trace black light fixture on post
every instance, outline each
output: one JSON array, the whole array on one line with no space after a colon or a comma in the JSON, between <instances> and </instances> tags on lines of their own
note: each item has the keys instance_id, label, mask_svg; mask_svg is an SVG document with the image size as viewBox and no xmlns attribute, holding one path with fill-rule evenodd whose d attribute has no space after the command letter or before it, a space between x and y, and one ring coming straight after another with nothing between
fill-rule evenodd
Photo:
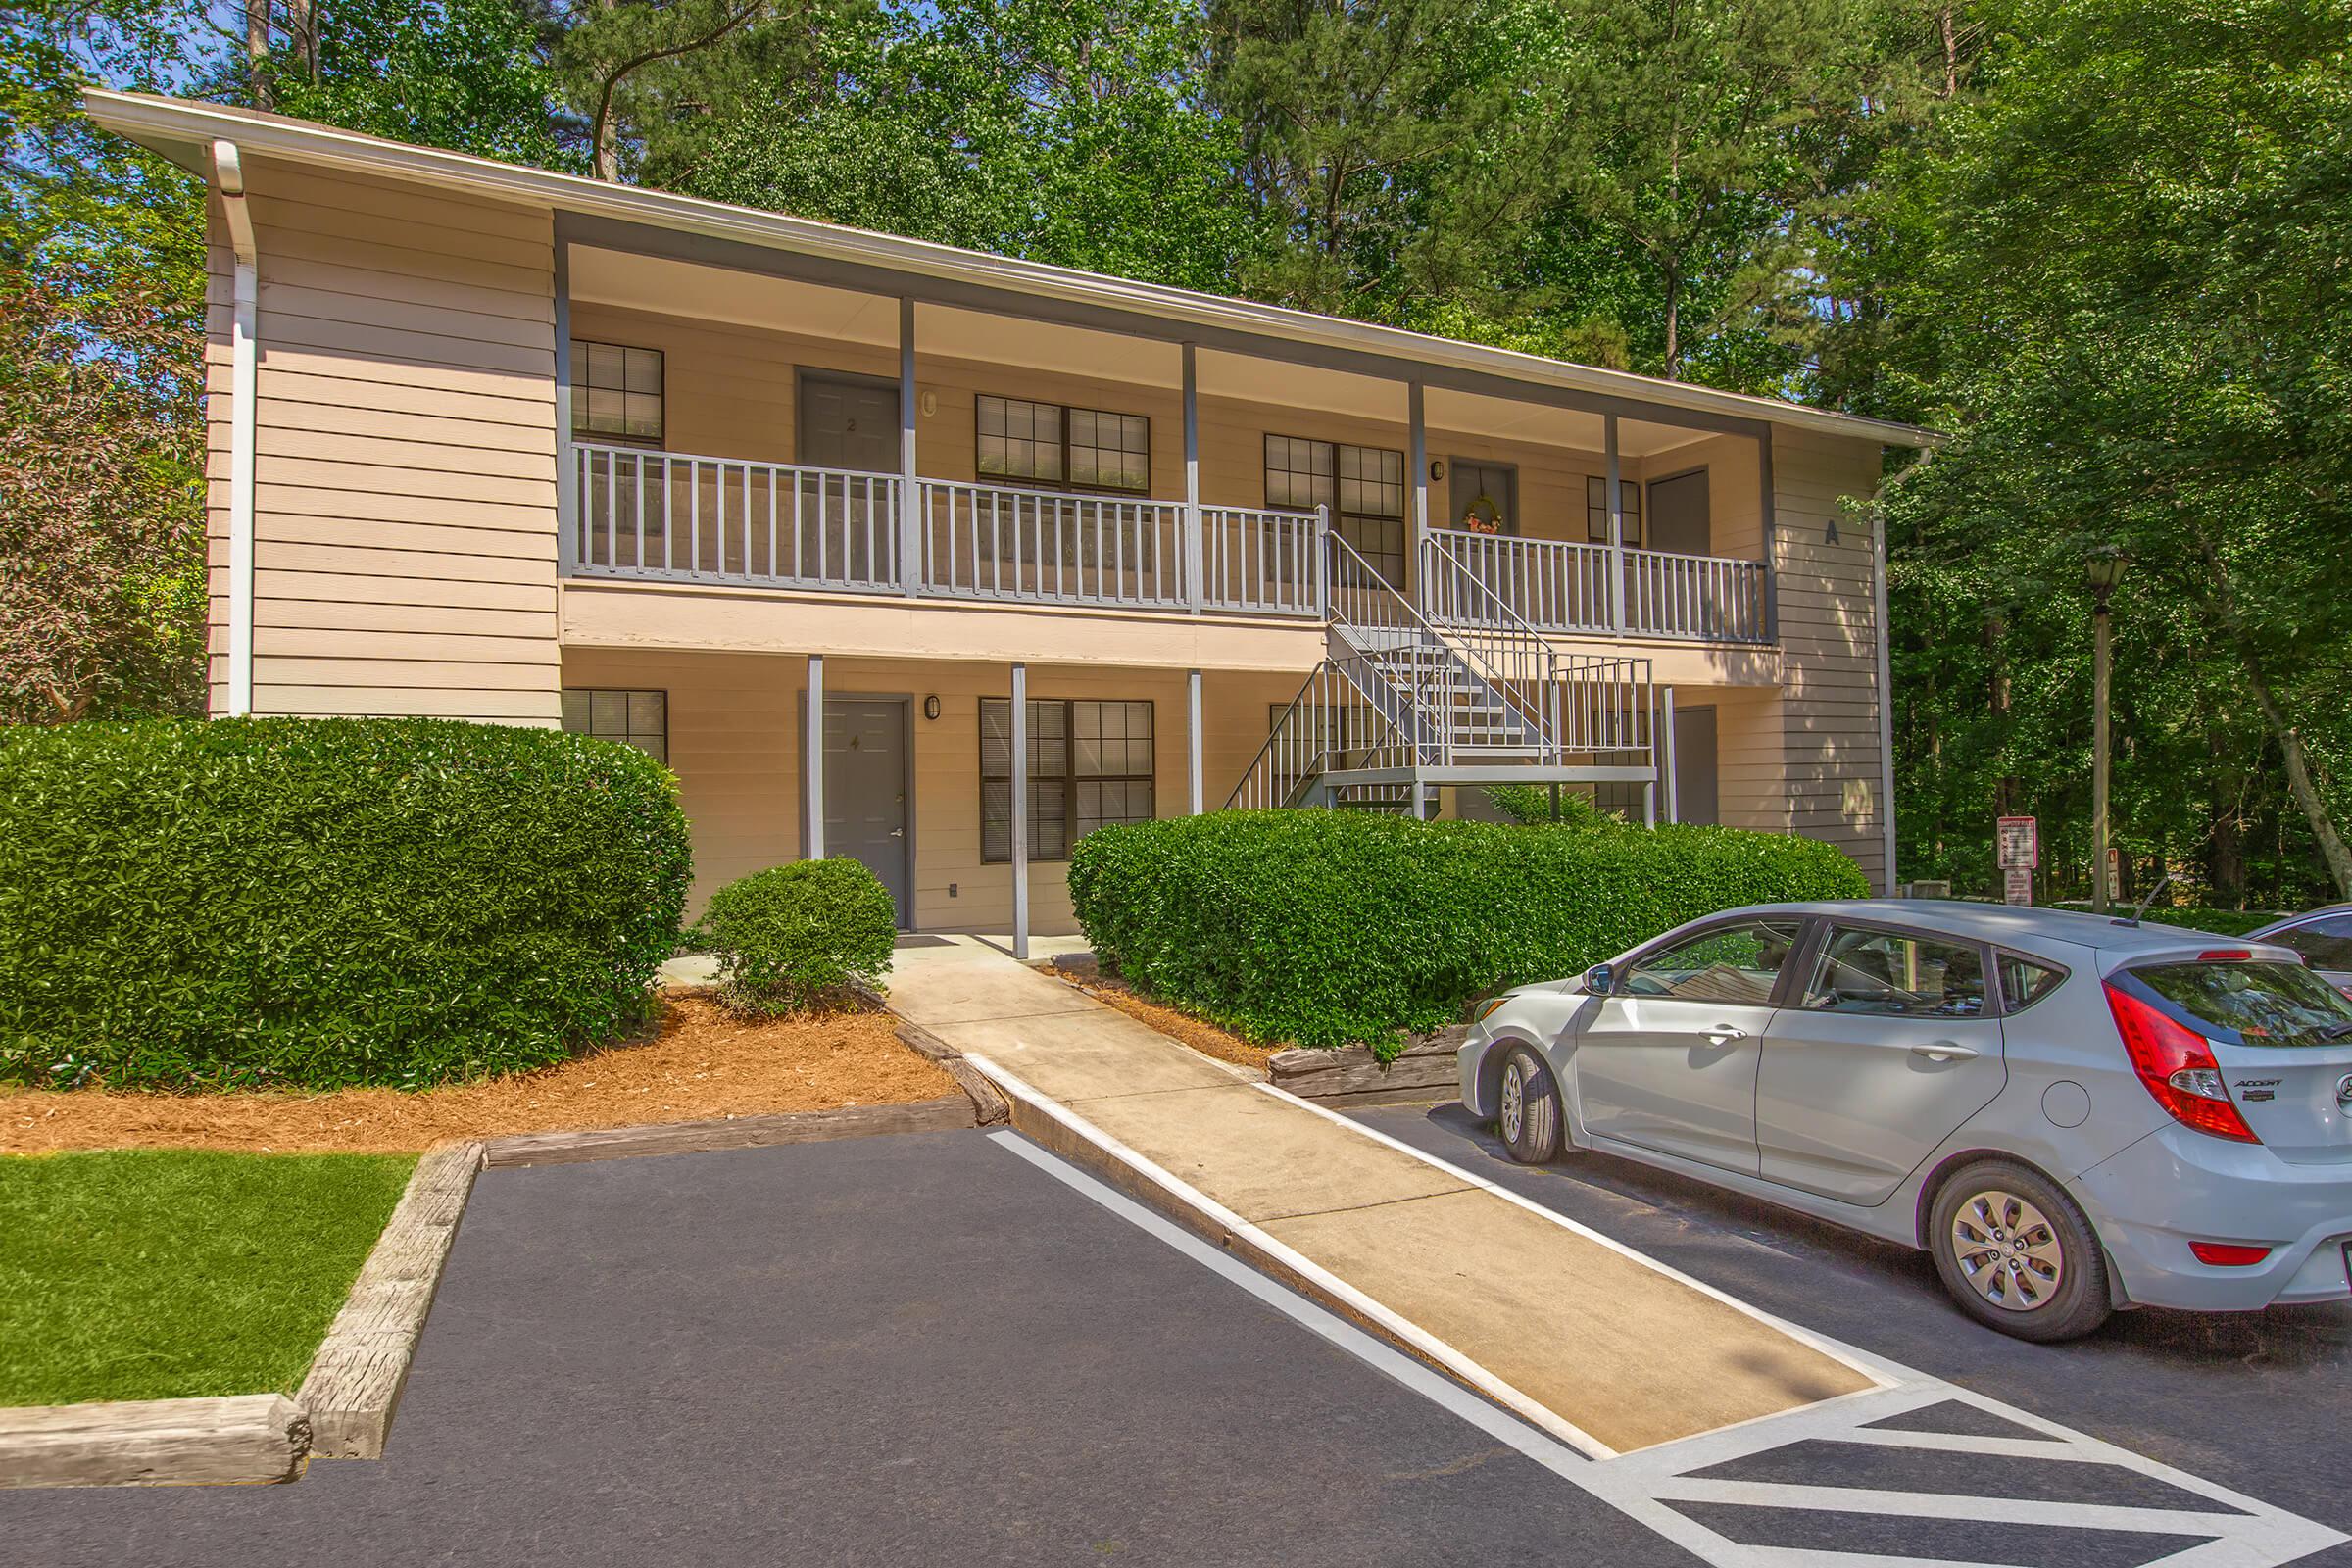
<instances>
[{"instance_id":1,"label":"black light fixture on post","mask_svg":"<svg viewBox=\"0 0 2352 1568\"><path fill-rule=\"evenodd\" d=\"M2106 914L2110 905L2108 878L2110 752L2109 723L2111 596L2121 580L2128 560L2118 546L2108 545L2091 548L2085 558L2085 577L2093 602L2093 724L2094 728L2092 846L2093 852L2093 911Z\"/></svg>"}]
</instances>

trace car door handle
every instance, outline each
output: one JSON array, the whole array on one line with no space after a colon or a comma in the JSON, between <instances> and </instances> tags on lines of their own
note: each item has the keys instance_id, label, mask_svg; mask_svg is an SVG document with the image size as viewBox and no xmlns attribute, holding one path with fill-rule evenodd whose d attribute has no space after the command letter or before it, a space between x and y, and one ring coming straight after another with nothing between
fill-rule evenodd
<instances>
[{"instance_id":1,"label":"car door handle","mask_svg":"<svg viewBox=\"0 0 2352 1568\"><path fill-rule=\"evenodd\" d=\"M1709 1039L1718 1042L1741 1040L1747 1037L1747 1032L1736 1026L1725 1024L1720 1024L1704 1032Z\"/></svg>"},{"instance_id":2,"label":"car door handle","mask_svg":"<svg viewBox=\"0 0 2352 1568\"><path fill-rule=\"evenodd\" d=\"M1951 1041L1938 1041L1914 1045L1909 1049L1912 1054L1936 1062L1974 1059L1980 1054L1975 1050Z\"/></svg>"}]
</instances>

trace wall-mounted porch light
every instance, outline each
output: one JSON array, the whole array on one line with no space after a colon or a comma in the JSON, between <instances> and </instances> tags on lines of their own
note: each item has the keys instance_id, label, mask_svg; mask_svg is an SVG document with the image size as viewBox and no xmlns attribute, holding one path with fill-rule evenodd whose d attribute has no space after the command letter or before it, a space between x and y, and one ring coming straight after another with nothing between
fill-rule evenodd
<instances>
[{"instance_id":1,"label":"wall-mounted porch light","mask_svg":"<svg viewBox=\"0 0 2352 1568\"><path fill-rule=\"evenodd\" d=\"M935 695L925 696L923 703L923 715L928 720L937 720L942 712L940 698Z\"/></svg>"}]
</instances>

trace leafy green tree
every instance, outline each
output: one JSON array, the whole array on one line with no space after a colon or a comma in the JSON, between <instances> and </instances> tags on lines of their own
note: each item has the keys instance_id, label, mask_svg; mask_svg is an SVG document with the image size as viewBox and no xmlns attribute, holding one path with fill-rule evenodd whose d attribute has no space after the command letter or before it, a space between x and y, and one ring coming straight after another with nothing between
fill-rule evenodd
<instances>
[{"instance_id":1,"label":"leafy green tree","mask_svg":"<svg viewBox=\"0 0 2352 1568\"><path fill-rule=\"evenodd\" d=\"M100 66L136 84L159 84L153 62L171 46L170 21L155 7L36 5L6 8L0 50L0 723L202 710L203 640L201 351L204 291L202 199L195 181L143 151L98 133L78 112L78 79Z\"/></svg>"},{"instance_id":2,"label":"leafy green tree","mask_svg":"<svg viewBox=\"0 0 2352 1568\"><path fill-rule=\"evenodd\" d=\"M1237 146L1231 128L1201 105L1195 88L1203 36L1198 19L1181 0L1091 0L1051 8L989 0L948 0L923 16L907 10L857 19L818 38L825 70L796 67L748 106L671 143L658 171L694 194L1125 275L1205 288L1228 288L1239 262L1261 243L1236 174Z\"/></svg>"},{"instance_id":3,"label":"leafy green tree","mask_svg":"<svg viewBox=\"0 0 2352 1568\"><path fill-rule=\"evenodd\" d=\"M2125 701L2127 840L2241 876L2250 781L2275 778L2328 880L2352 895L2352 858L2343 841L2341 669L2352 627L2352 581L2341 545L2352 462L2352 401L2344 396L2351 346L2352 75L2343 69L2344 7L2323 0L2013 0L1990 12L1984 91L1955 108L1887 188L1893 223L1917 242L1888 263L1886 293L1904 331L1886 346L1923 415L1956 431L1954 443L1892 485L1886 500L1907 678L1955 679L1920 715L1943 728L1930 747L1909 735L1906 836L1952 802L1927 800L1960 771L1977 803L1985 776L2031 784L2025 753L2055 770L2081 761L2081 644L2082 554L2093 545L2120 545L2133 562L2119 606ZM1953 626L1980 628L1983 655L1936 644Z\"/></svg>"}]
</instances>

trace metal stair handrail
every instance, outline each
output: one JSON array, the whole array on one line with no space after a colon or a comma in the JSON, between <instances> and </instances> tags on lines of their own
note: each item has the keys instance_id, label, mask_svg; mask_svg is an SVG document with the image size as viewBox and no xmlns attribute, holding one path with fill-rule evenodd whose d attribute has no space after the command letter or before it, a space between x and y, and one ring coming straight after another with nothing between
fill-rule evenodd
<instances>
[{"instance_id":1,"label":"metal stair handrail","mask_svg":"<svg viewBox=\"0 0 2352 1568\"><path fill-rule=\"evenodd\" d=\"M1313 669L1273 726L1227 800L1227 808L1289 807L1300 786L1333 768L1334 758L1344 766L1413 766L1420 750L1367 690L1365 677L1345 667L1347 661L1325 659ZM1346 713L1364 713L1366 733L1350 746ZM1349 753L1363 754L1350 765Z\"/></svg>"},{"instance_id":2,"label":"metal stair handrail","mask_svg":"<svg viewBox=\"0 0 2352 1568\"><path fill-rule=\"evenodd\" d=\"M1514 633L1446 633L1431 623L1407 598L1378 574L1344 538L1330 536L1331 612L1335 627L1368 633L1392 632L1437 654L1435 660L1412 659L1414 679L1407 694L1439 724L1447 762L1456 746L1499 745L1548 756L1552 749L1547 707L1547 679L1551 669L1549 645L1531 633L1532 645ZM1515 733L1488 740L1459 734L1454 700L1490 696L1508 717Z\"/></svg>"},{"instance_id":3,"label":"metal stair handrail","mask_svg":"<svg viewBox=\"0 0 2352 1568\"><path fill-rule=\"evenodd\" d=\"M1536 727L1544 758L1556 759L1562 748L1558 655L1548 641L1444 541L1426 532L1422 538L1425 581L1439 564L1452 572L1457 594L1466 586L1482 612L1469 617L1471 625L1441 628L1441 635L1455 643L1490 681L1508 696L1520 696L1522 711ZM1536 693L1531 714L1524 693Z\"/></svg>"}]
</instances>

